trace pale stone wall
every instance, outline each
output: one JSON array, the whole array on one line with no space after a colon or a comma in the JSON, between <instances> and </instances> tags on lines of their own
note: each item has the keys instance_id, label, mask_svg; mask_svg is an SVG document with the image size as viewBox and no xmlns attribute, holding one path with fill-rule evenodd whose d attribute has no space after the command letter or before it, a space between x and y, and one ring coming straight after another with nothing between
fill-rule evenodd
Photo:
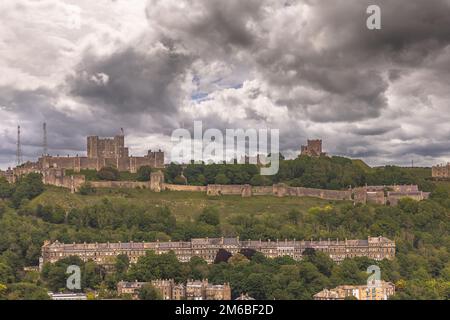
<instances>
[{"instance_id":1,"label":"pale stone wall","mask_svg":"<svg viewBox=\"0 0 450 320\"><path fill-rule=\"evenodd\" d=\"M251 186L249 185L220 185L214 184L212 185L208 185L207 188L207 195L211 196L228 195L240 195L244 197L247 197L252 195Z\"/></svg>"},{"instance_id":2,"label":"pale stone wall","mask_svg":"<svg viewBox=\"0 0 450 320\"><path fill-rule=\"evenodd\" d=\"M182 185L168 184L164 183L163 186L163 190L174 191L196 192L205 192L207 191L207 187L205 186L200 186Z\"/></svg>"},{"instance_id":3,"label":"pale stone wall","mask_svg":"<svg viewBox=\"0 0 450 320\"><path fill-rule=\"evenodd\" d=\"M232 185L220 185L214 184L206 186L178 185L164 183L164 174L160 171L156 172L152 172L150 181L146 182L128 181L94 181L90 184L95 188L148 188L155 192L167 191L194 192L201 192L205 193L209 196L232 195L238 195L244 197L248 197L262 195L273 195L279 197L291 196L292 197L311 197L335 201L347 200L356 203L373 203L381 205L385 205L388 201L390 205L397 205L400 199L408 197L419 201L428 199L429 193L419 191L418 185L380 186L370 186L352 189L353 190L331 190L297 187L291 187L281 183L270 186ZM68 188L73 192L78 191L81 185L86 182L84 175L65 176L65 169L51 167L40 171L33 163L29 163L14 170L14 176L18 176L32 172L38 172L43 174L43 179L44 183ZM394 190L388 191L385 197L385 190Z\"/></svg>"},{"instance_id":4,"label":"pale stone wall","mask_svg":"<svg viewBox=\"0 0 450 320\"><path fill-rule=\"evenodd\" d=\"M388 192L388 195L386 200L390 202L388 203L393 206L396 206L401 199L409 198L417 201L421 201L429 198L430 193L419 191L417 192L403 192L405 193L397 192Z\"/></svg>"},{"instance_id":5,"label":"pale stone wall","mask_svg":"<svg viewBox=\"0 0 450 320\"><path fill-rule=\"evenodd\" d=\"M89 183L95 188L128 188L132 189L139 188L150 188L150 183L148 182L128 181L93 181Z\"/></svg>"},{"instance_id":6,"label":"pale stone wall","mask_svg":"<svg viewBox=\"0 0 450 320\"><path fill-rule=\"evenodd\" d=\"M77 192L82 185L86 182L84 175L77 175L65 176L65 169L56 169L52 168L50 169L44 170L41 172L43 179L43 183L60 187L63 187L71 190L72 193Z\"/></svg>"},{"instance_id":7,"label":"pale stone wall","mask_svg":"<svg viewBox=\"0 0 450 320\"><path fill-rule=\"evenodd\" d=\"M253 186L252 189L252 194L255 195L273 195L273 186Z\"/></svg>"},{"instance_id":8,"label":"pale stone wall","mask_svg":"<svg viewBox=\"0 0 450 320\"><path fill-rule=\"evenodd\" d=\"M273 186L273 194L279 197L289 196L310 197L314 197L323 199L328 200L352 200L352 193L350 190L346 191L334 190L329 190L309 188L299 187L290 187L284 184L278 184Z\"/></svg>"}]
</instances>

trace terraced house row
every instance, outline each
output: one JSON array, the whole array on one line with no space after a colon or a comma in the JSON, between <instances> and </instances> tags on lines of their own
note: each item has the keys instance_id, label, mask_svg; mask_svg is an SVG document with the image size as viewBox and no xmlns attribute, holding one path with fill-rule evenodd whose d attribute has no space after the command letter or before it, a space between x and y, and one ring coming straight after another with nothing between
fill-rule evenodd
<instances>
[{"instance_id":1,"label":"terraced house row","mask_svg":"<svg viewBox=\"0 0 450 320\"><path fill-rule=\"evenodd\" d=\"M265 257L272 258L283 256L289 256L296 260L301 260L306 249L313 249L327 253L333 261L339 262L346 258L365 256L375 260L391 259L395 257L395 242L382 236L369 238L364 240L312 240L308 241L290 240L271 241L251 240L243 241L238 238L200 238L189 241L170 242L153 242L101 243L65 244L57 241L53 242L46 241L42 247L42 255L40 259L40 267L47 262L53 263L61 259L71 256L77 256L86 261L91 260L102 265L108 265L113 264L117 255L126 254L132 263L137 262L138 258L145 255L149 251L153 251L157 254L167 253L171 251L175 253L180 262L188 262L193 256L197 256L212 264L221 248L233 255L244 250L252 250L263 253Z\"/></svg>"}]
</instances>

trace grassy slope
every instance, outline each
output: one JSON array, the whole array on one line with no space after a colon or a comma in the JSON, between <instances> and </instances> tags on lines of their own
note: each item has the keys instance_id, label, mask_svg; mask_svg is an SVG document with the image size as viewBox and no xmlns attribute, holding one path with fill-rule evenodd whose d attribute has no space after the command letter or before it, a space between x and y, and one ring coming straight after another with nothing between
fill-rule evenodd
<instances>
[{"instance_id":1,"label":"grassy slope","mask_svg":"<svg viewBox=\"0 0 450 320\"><path fill-rule=\"evenodd\" d=\"M268 213L285 213L293 209L300 211L307 211L310 207L323 206L332 203L338 206L346 202L335 202L312 198L305 198L289 197L279 198L271 196L256 196L249 198L244 198L237 196L207 197L205 193L187 192L168 192L156 193L143 189L104 189L98 190L96 195L87 196L83 196L76 194L71 194L67 191L63 189L54 187L49 187L45 192L31 202L31 207L38 204L49 205L58 205L66 209L75 208L81 208L99 203L102 199L107 198L114 203L121 203L140 206L144 206L148 208L155 208L163 206L167 206L179 219L191 218L197 215L206 207L217 207L223 218L234 213L241 213L254 214L258 215Z\"/></svg>"},{"instance_id":2,"label":"grassy slope","mask_svg":"<svg viewBox=\"0 0 450 320\"><path fill-rule=\"evenodd\" d=\"M352 162L354 165L359 167L366 173L370 173L374 171L373 168L372 168L368 165L362 160L358 159L353 159Z\"/></svg>"}]
</instances>

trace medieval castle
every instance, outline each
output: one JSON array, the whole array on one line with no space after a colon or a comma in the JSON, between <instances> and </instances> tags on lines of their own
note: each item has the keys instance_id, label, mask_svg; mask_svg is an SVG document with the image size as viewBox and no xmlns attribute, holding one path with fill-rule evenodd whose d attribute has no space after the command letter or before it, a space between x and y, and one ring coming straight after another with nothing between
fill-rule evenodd
<instances>
[{"instance_id":1,"label":"medieval castle","mask_svg":"<svg viewBox=\"0 0 450 320\"><path fill-rule=\"evenodd\" d=\"M14 182L17 177L33 172L39 172L46 176L46 172L54 172L56 168L60 175L62 175L63 170L72 170L75 172L79 172L84 169L99 170L104 167L114 167L121 171L137 172L138 169L143 166L149 166L155 168L164 168L164 152L160 150L156 151L149 150L147 155L138 157L129 155L129 150L125 145L125 138L122 129L120 134L112 138L101 138L97 136L91 136L87 137L87 156L58 156L43 155L35 162L27 162L5 172L3 174L10 182Z\"/></svg>"}]
</instances>

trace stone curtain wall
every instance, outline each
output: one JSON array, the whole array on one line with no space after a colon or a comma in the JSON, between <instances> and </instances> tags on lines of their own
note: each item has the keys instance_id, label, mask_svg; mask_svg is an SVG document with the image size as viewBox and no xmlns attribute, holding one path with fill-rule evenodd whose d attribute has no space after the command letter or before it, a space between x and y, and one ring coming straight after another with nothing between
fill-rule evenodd
<instances>
[{"instance_id":1,"label":"stone curtain wall","mask_svg":"<svg viewBox=\"0 0 450 320\"><path fill-rule=\"evenodd\" d=\"M138 188L149 189L154 192L168 191L193 192L200 192L205 193L209 196L235 195L243 197L260 196L266 196L271 195L279 197L311 197L335 201L352 201L355 203L372 203L382 205L397 205L399 200L403 198L408 197L418 201L428 199L430 193L419 191L418 185L386 186L372 186L357 188L350 190L331 190L297 187L291 187L284 184L278 184L271 186L229 185L219 185L215 184L204 186L197 186L168 184L164 182L164 174L160 171L151 173L151 178L149 182L126 181L93 181L89 183L95 188L127 188L134 189ZM64 169L50 168L39 172L43 174L43 183L67 188L73 193L78 191L81 186L86 183L85 176L81 175L66 176ZM22 169L28 172L35 172L39 171L32 167Z\"/></svg>"},{"instance_id":2,"label":"stone curtain wall","mask_svg":"<svg viewBox=\"0 0 450 320\"><path fill-rule=\"evenodd\" d=\"M149 182L145 182L125 181L93 181L89 183L95 188L128 188L132 189L139 188L150 188L150 186Z\"/></svg>"},{"instance_id":3,"label":"stone curtain wall","mask_svg":"<svg viewBox=\"0 0 450 320\"><path fill-rule=\"evenodd\" d=\"M169 184L163 183L162 188L162 190L175 191L195 192L207 192L207 187L205 186L197 186L183 185L179 185Z\"/></svg>"}]
</instances>

